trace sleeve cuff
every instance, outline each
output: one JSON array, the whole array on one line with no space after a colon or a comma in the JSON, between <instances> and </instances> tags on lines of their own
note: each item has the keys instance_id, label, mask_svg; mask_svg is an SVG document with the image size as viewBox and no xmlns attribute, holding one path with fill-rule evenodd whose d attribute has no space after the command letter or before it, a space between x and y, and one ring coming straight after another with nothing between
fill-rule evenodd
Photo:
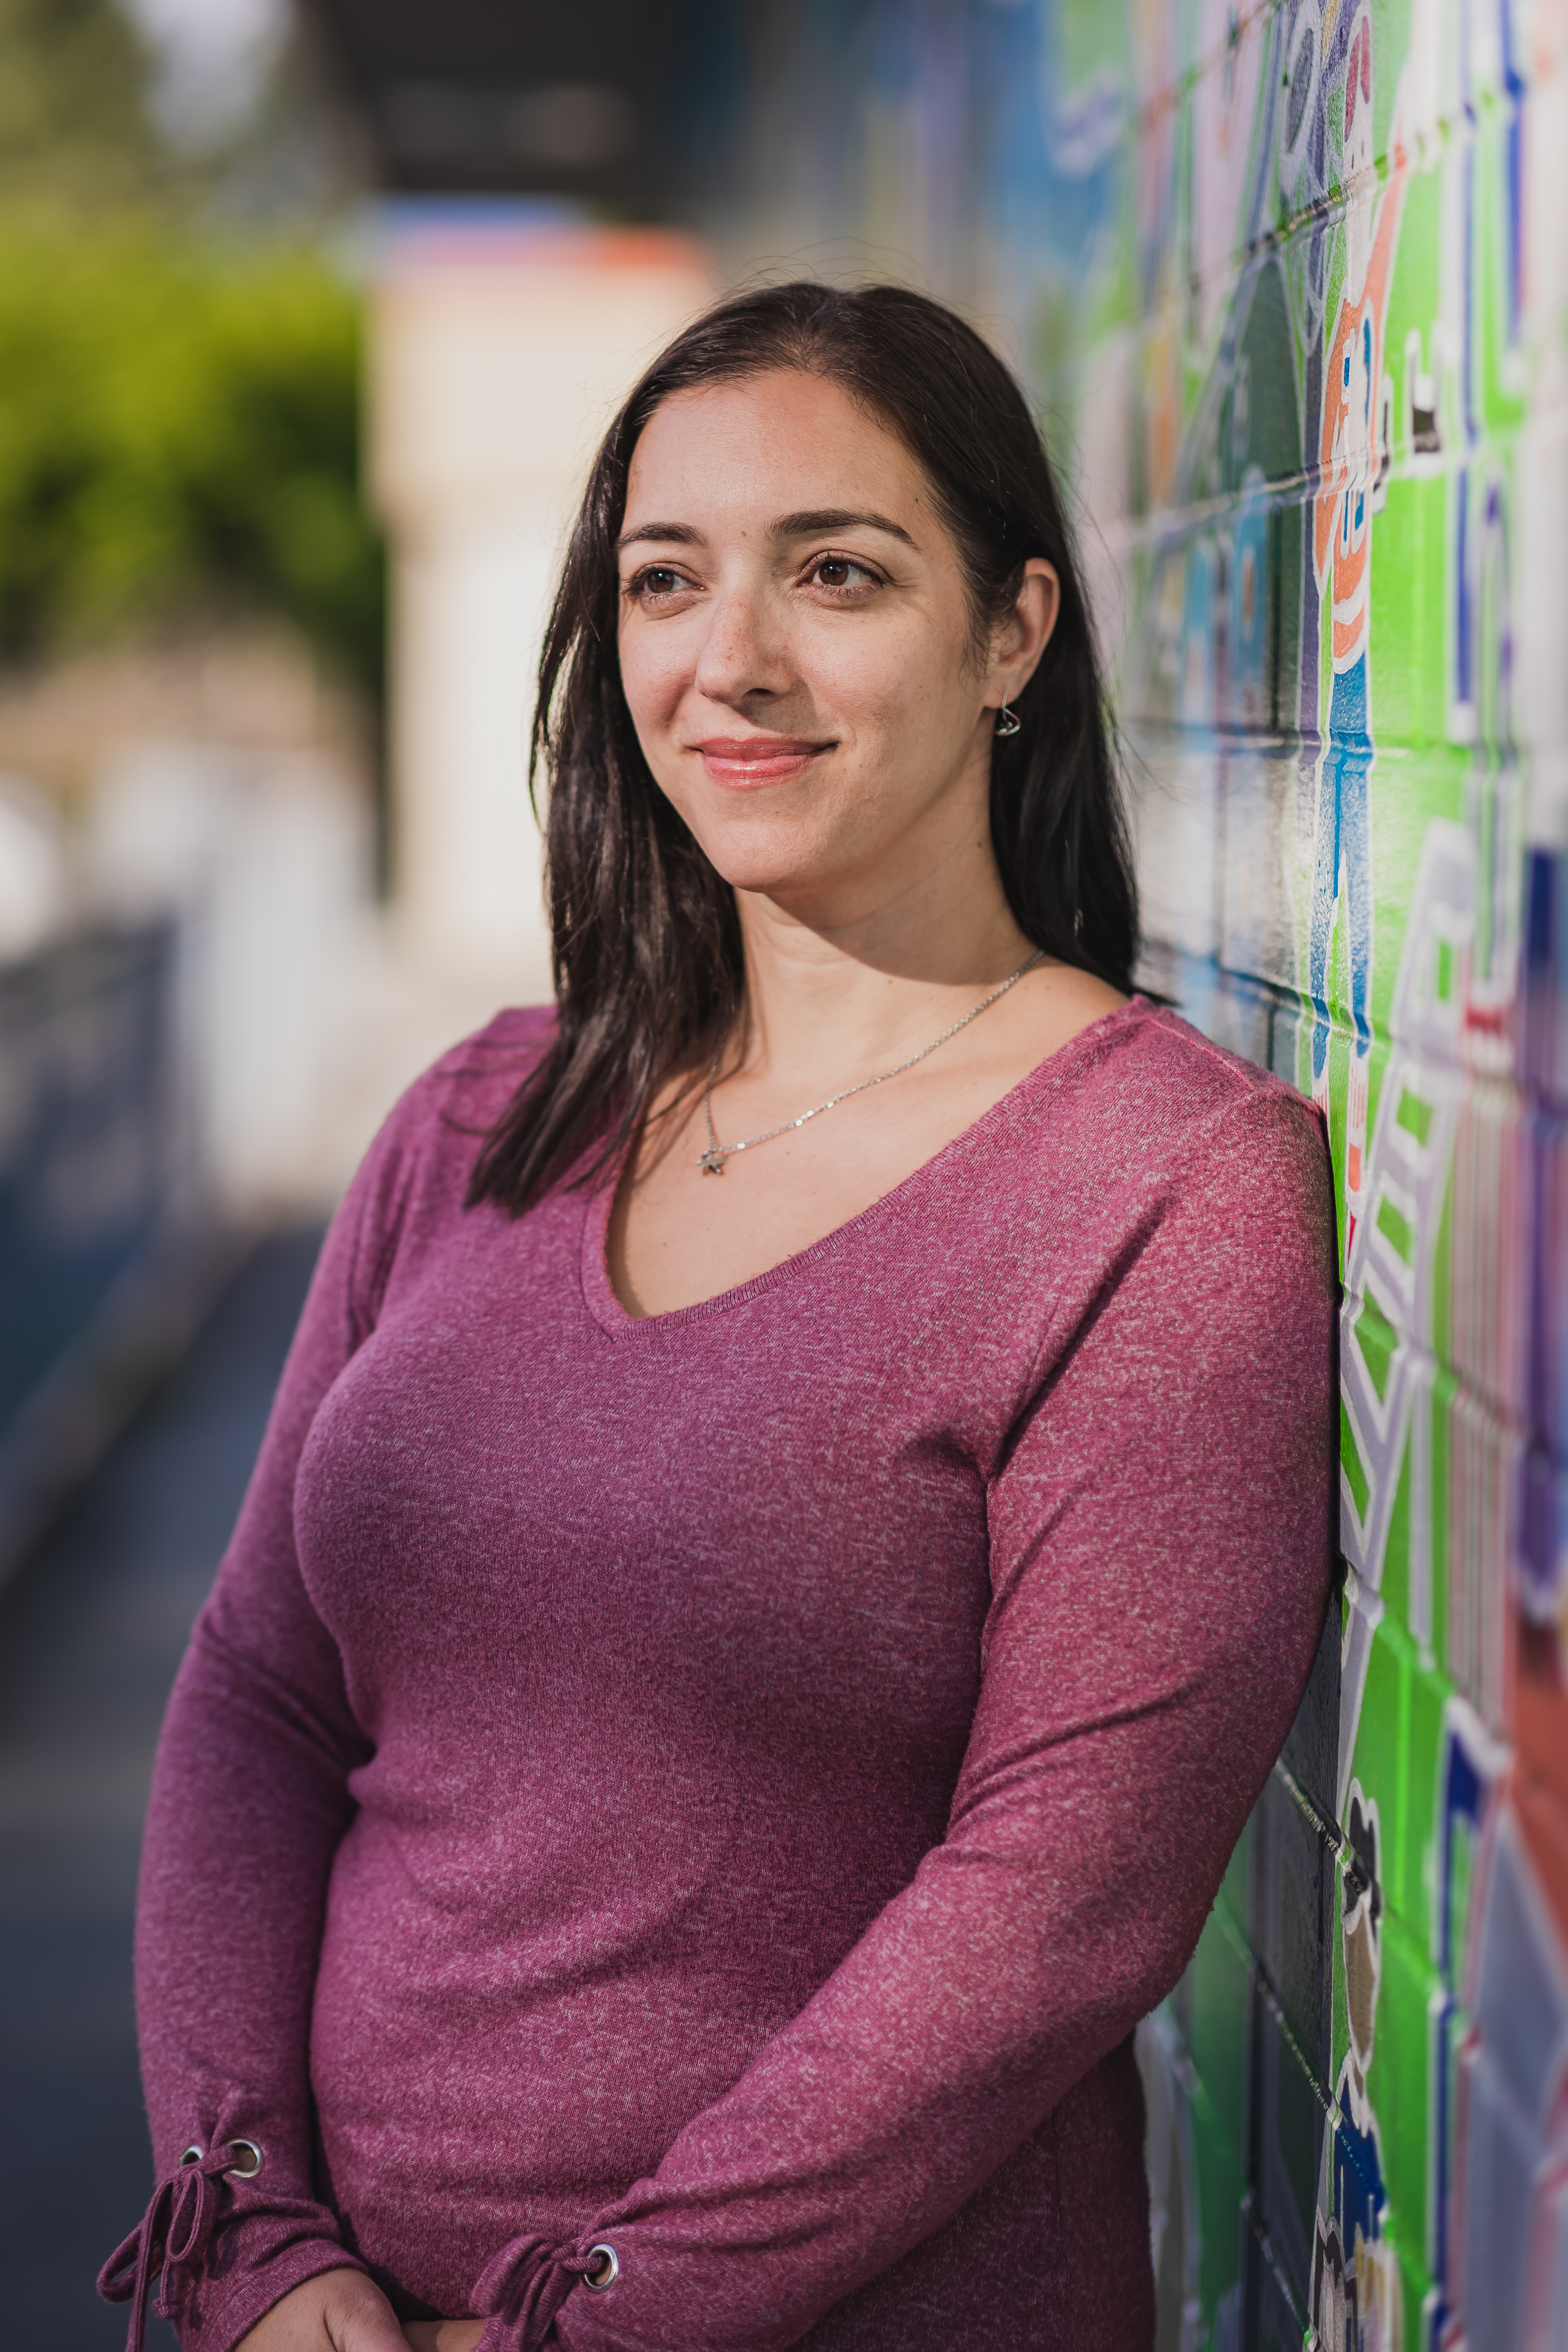
<instances>
[{"instance_id":1,"label":"sleeve cuff","mask_svg":"<svg viewBox=\"0 0 1568 2352\"><path fill-rule=\"evenodd\" d=\"M299 2235L286 2224L270 2224L260 2217L221 2234L206 2273L196 2279L176 2319L183 2352L233 2352L244 2336L286 2294L312 2277L338 2268L364 2272L367 2266L332 2237ZM269 2247L257 2242L265 2235L275 2240Z\"/></svg>"}]
</instances>

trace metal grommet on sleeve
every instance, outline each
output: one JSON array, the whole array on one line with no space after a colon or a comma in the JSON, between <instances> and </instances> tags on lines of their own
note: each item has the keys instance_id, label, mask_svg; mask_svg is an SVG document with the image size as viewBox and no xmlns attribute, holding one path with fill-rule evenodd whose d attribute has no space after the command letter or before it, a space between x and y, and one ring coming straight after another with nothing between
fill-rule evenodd
<instances>
[{"instance_id":1,"label":"metal grommet on sleeve","mask_svg":"<svg viewBox=\"0 0 1568 2352\"><path fill-rule=\"evenodd\" d=\"M234 2158L234 2161L225 2168L227 2172L240 2179L253 2179L262 2168L262 2152L255 2143L246 2139L235 2139L226 2144L227 2152Z\"/></svg>"},{"instance_id":2,"label":"metal grommet on sleeve","mask_svg":"<svg viewBox=\"0 0 1568 2352\"><path fill-rule=\"evenodd\" d=\"M619 2275L619 2262L615 2247L607 2243L597 2243L589 2250L588 2265L583 2274L584 2285L592 2292L603 2292L614 2284Z\"/></svg>"},{"instance_id":3,"label":"metal grommet on sleeve","mask_svg":"<svg viewBox=\"0 0 1568 2352\"><path fill-rule=\"evenodd\" d=\"M192 2143L184 2150L178 2159L178 2165L183 2168L201 2163L206 2151L198 2144Z\"/></svg>"}]
</instances>

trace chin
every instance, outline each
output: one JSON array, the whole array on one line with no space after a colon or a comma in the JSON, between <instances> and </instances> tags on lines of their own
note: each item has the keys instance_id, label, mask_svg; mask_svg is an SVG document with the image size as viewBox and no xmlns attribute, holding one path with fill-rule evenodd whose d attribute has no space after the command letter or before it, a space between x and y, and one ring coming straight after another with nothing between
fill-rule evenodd
<instances>
[{"instance_id":1,"label":"chin","mask_svg":"<svg viewBox=\"0 0 1568 2352\"><path fill-rule=\"evenodd\" d=\"M767 895L779 895L829 885L844 863L815 829L781 816L777 819L693 828L707 857L722 878L736 889Z\"/></svg>"},{"instance_id":2,"label":"chin","mask_svg":"<svg viewBox=\"0 0 1568 2352\"><path fill-rule=\"evenodd\" d=\"M721 860L709 856L722 879L737 891L784 900L831 887L831 876L810 862L738 857Z\"/></svg>"}]
</instances>

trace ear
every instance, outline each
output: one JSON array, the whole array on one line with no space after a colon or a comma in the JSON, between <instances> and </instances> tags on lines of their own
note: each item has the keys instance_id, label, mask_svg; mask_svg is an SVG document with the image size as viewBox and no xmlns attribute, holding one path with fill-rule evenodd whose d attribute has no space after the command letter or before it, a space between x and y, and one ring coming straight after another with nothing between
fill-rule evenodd
<instances>
[{"instance_id":1,"label":"ear","mask_svg":"<svg viewBox=\"0 0 1568 2352\"><path fill-rule=\"evenodd\" d=\"M1018 594L1012 607L993 635L990 660L984 681L985 701L993 707L1013 702L1027 685L1054 632L1060 606L1059 580L1054 567L1044 558L1028 558Z\"/></svg>"}]
</instances>

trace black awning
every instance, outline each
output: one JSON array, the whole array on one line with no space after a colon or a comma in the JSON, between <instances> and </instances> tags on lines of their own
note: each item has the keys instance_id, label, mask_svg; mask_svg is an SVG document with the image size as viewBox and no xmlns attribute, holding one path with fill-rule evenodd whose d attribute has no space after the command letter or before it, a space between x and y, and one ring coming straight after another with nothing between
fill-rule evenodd
<instances>
[{"instance_id":1,"label":"black awning","mask_svg":"<svg viewBox=\"0 0 1568 2352\"><path fill-rule=\"evenodd\" d=\"M552 194L635 205L651 191L650 117L681 8L677 0L306 0L330 72L367 139L373 168L383 186L410 192Z\"/></svg>"}]
</instances>

